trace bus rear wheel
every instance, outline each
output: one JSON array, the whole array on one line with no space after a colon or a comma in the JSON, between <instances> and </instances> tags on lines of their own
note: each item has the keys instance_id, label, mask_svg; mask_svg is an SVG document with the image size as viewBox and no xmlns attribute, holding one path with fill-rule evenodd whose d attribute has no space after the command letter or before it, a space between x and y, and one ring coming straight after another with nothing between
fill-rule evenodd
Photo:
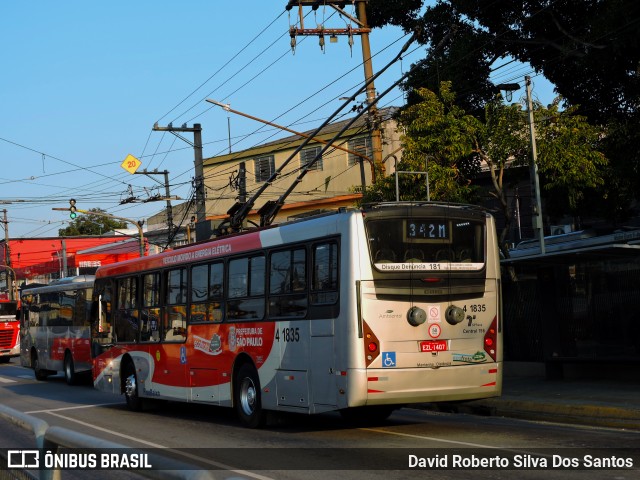
<instances>
[{"instance_id":1,"label":"bus rear wheel","mask_svg":"<svg viewBox=\"0 0 640 480\"><path fill-rule=\"evenodd\" d=\"M234 404L239 418L244 425L250 428L258 428L263 426L266 422L266 412L262 409L259 380L257 372L253 366L249 364L245 364L240 367L235 383L235 393Z\"/></svg>"},{"instance_id":2,"label":"bus rear wheel","mask_svg":"<svg viewBox=\"0 0 640 480\"><path fill-rule=\"evenodd\" d=\"M70 352L68 350L65 354L64 363L64 374L67 385L75 385L77 382L77 376L75 372L75 368L73 358Z\"/></svg>"},{"instance_id":3,"label":"bus rear wheel","mask_svg":"<svg viewBox=\"0 0 640 480\"><path fill-rule=\"evenodd\" d=\"M36 380L41 381L46 380L49 374L48 371L41 368L39 359L37 353L33 351L32 356L32 364Z\"/></svg>"},{"instance_id":4,"label":"bus rear wheel","mask_svg":"<svg viewBox=\"0 0 640 480\"><path fill-rule=\"evenodd\" d=\"M124 382L123 388L127 405L130 410L134 411L138 411L142 410L142 400L139 396L138 391L138 386L137 377L133 361L128 361L122 371Z\"/></svg>"}]
</instances>

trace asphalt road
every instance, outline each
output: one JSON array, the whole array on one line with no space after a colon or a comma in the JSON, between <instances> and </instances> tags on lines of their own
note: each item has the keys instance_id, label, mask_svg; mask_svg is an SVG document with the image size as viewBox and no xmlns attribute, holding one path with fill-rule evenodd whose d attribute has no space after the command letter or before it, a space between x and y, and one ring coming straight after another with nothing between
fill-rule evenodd
<instances>
[{"instance_id":1,"label":"asphalt road","mask_svg":"<svg viewBox=\"0 0 640 480\"><path fill-rule=\"evenodd\" d=\"M278 479L323 479L336 476L347 479L387 480L391 479L513 479L514 475L521 479L640 479L640 432L576 426L472 415L439 413L407 408L397 411L384 423L362 426L349 425L337 414L306 416L289 414L273 416L264 430L252 430L242 427L231 409L160 401L141 413L127 410L123 397L104 394L93 389L90 382L74 387L67 386L61 376L42 382L35 381L32 371L19 366L14 362L0 367L0 403L46 421L49 425L62 427L145 451L170 455L213 471L215 478ZM28 448L29 435L0 435L0 448ZM632 468L603 468L609 465L630 462L634 463ZM16 431L10 429L0 421L2 432ZM111 471L111 479L124 472Z\"/></svg>"}]
</instances>

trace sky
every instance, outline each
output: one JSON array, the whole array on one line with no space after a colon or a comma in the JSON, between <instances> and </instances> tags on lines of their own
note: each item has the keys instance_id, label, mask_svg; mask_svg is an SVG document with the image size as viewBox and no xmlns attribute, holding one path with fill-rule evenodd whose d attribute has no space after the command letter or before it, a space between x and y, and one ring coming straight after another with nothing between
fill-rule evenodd
<instances>
[{"instance_id":1,"label":"sky","mask_svg":"<svg viewBox=\"0 0 640 480\"><path fill-rule=\"evenodd\" d=\"M300 131L312 130L344 104L339 98L351 96L364 83L360 38L355 36L352 50L344 36L320 49L318 37L299 37L293 53L288 28L299 23L297 7L287 13L285 0L246 0L239 2L188 0L179 3L160 0L93 2L83 0L0 2L0 40L2 44L0 84L0 211L6 209L10 238L53 237L70 222L68 213L51 209L69 207L69 198L75 198L79 209L101 208L111 214L135 220L143 220L164 208L165 202L141 202L164 191L163 175L131 175L120 166L129 154L142 161L139 171L169 171L171 194L187 201L193 193L194 157L192 145L170 133L153 131L153 126L202 124L203 158L245 149L288 134L212 105L206 99L227 103L235 110ZM495 83L521 83L522 89L514 93L514 102L524 95L524 75L532 75L534 97L547 104L553 97L553 86L526 66L504 60L496 63ZM386 27L370 33L374 73L389 63L409 38L398 28ZM412 45L404 56L375 81L376 91L383 92L424 55L424 47ZM304 28L344 28L350 21L327 6L316 11L304 8ZM404 97L397 88L380 101L379 107L403 105ZM120 203L133 195L140 203ZM192 133L183 133L183 139L193 141Z\"/></svg>"}]
</instances>

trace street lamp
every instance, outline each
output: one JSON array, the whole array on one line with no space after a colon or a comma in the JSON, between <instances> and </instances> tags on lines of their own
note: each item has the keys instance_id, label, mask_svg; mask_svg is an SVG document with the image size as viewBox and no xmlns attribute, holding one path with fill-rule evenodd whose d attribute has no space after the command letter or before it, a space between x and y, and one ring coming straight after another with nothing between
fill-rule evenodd
<instances>
[{"instance_id":1,"label":"street lamp","mask_svg":"<svg viewBox=\"0 0 640 480\"><path fill-rule=\"evenodd\" d=\"M534 191L533 210L532 224L534 232L536 232L539 240L541 255L546 254L545 247L544 232L542 215L541 200L539 177L537 163L537 154L533 108L531 90L531 78L525 75L525 80L527 99L527 104L530 132L530 139L532 158L530 169L530 176ZM511 101L511 93L521 88L516 82L510 84L502 84L496 85L497 89L507 92L507 101Z\"/></svg>"}]
</instances>

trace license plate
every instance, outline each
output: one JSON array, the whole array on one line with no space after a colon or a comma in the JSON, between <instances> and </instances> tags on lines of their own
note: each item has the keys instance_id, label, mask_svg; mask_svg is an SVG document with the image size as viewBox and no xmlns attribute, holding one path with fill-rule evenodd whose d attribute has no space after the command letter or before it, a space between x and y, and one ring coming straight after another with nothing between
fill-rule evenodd
<instances>
[{"instance_id":1,"label":"license plate","mask_svg":"<svg viewBox=\"0 0 640 480\"><path fill-rule=\"evenodd\" d=\"M431 340L427 341L420 341L420 352L439 352L448 350L448 344L447 340Z\"/></svg>"}]
</instances>

